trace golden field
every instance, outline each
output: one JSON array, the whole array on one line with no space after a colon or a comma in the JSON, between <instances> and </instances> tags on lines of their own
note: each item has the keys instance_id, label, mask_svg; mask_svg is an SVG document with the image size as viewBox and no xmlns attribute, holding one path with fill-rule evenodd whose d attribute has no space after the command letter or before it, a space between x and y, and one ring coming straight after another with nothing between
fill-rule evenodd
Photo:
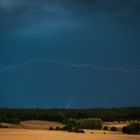
<instances>
[{"instance_id":1,"label":"golden field","mask_svg":"<svg viewBox=\"0 0 140 140\"><path fill-rule=\"evenodd\" d=\"M140 136L135 135L131 135L115 134L107 134L95 133L91 134L86 132L85 134L74 133L59 131L40 130L36 130L22 129L15 129L9 128L11 129L0 129L0 140L140 140Z\"/></svg>"},{"instance_id":2,"label":"golden field","mask_svg":"<svg viewBox=\"0 0 140 140\"><path fill-rule=\"evenodd\" d=\"M22 128L29 129L35 129L46 130L50 128L48 127L56 128L57 127L62 128L64 125L58 122L43 121L35 120L30 120L28 121L23 121L20 123L20 127Z\"/></svg>"}]
</instances>

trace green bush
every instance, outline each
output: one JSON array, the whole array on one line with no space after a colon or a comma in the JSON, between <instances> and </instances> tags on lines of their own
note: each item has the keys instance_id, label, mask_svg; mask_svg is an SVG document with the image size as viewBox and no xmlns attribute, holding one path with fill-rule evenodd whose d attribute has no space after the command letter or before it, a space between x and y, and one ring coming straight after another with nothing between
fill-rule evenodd
<instances>
[{"instance_id":1,"label":"green bush","mask_svg":"<svg viewBox=\"0 0 140 140\"><path fill-rule=\"evenodd\" d=\"M94 118L90 118L88 119L83 119L77 120L73 119L69 119L66 124L63 128L63 130L66 130L70 132L83 133L84 133L84 130L82 129L101 129L102 127L102 121L103 120Z\"/></svg>"},{"instance_id":2,"label":"green bush","mask_svg":"<svg viewBox=\"0 0 140 140\"><path fill-rule=\"evenodd\" d=\"M0 124L0 128L8 128L10 127Z\"/></svg>"},{"instance_id":3,"label":"green bush","mask_svg":"<svg viewBox=\"0 0 140 140\"><path fill-rule=\"evenodd\" d=\"M117 128L115 127L111 127L111 129L109 130L113 131L117 131Z\"/></svg>"},{"instance_id":4,"label":"green bush","mask_svg":"<svg viewBox=\"0 0 140 140\"><path fill-rule=\"evenodd\" d=\"M54 128L50 127L49 126L49 130L54 130Z\"/></svg>"},{"instance_id":5,"label":"green bush","mask_svg":"<svg viewBox=\"0 0 140 140\"><path fill-rule=\"evenodd\" d=\"M18 124L20 123L20 120L17 118L12 118L8 120L7 123Z\"/></svg>"},{"instance_id":6,"label":"green bush","mask_svg":"<svg viewBox=\"0 0 140 140\"><path fill-rule=\"evenodd\" d=\"M140 134L140 122L134 121L135 122L131 122L126 126L124 126L122 130L124 132L122 133L133 134Z\"/></svg>"},{"instance_id":7,"label":"green bush","mask_svg":"<svg viewBox=\"0 0 140 140\"><path fill-rule=\"evenodd\" d=\"M108 126L104 126L103 129L104 130L108 130Z\"/></svg>"},{"instance_id":8,"label":"green bush","mask_svg":"<svg viewBox=\"0 0 140 140\"><path fill-rule=\"evenodd\" d=\"M81 130L79 129L101 129L102 127L102 120L101 119L93 118L89 118L87 119L83 119L77 120L73 119L69 119L66 124L63 128L63 130L68 130L69 132Z\"/></svg>"},{"instance_id":9,"label":"green bush","mask_svg":"<svg viewBox=\"0 0 140 140\"><path fill-rule=\"evenodd\" d=\"M66 129L70 132L72 132L76 126L77 124L77 120L73 119L69 119L67 122L66 127L65 125L65 129Z\"/></svg>"},{"instance_id":10,"label":"green bush","mask_svg":"<svg viewBox=\"0 0 140 140\"><path fill-rule=\"evenodd\" d=\"M61 130L61 128L57 126L55 129L56 130Z\"/></svg>"},{"instance_id":11,"label":"green bush","mask_svg":"<svg viewBox=\"0 0 140 140\"><path fill-rule=\"evenodd\" d=\"M65 126L61 129L63 130L67 130L67 125L63 125Z\"/></svg>"},{"instance_id":12,"label":"green bush","mask_svg":"<svg viewBox=\"0 0 140 140\"><path fill-rule=\"evenodd\" d=\"M102 127L102 120L97 118L90 118L86 119L82 119L78 120L78 122L79 128L84 129L101 129Z\"/></svg>"},{"instance_id":13,"label":"green bush","mask_svg":"<svg viewBox=\"0 0 140 140\"><path fill-rule=\"evenodd\" d=\"M80 133L84 133L86 132L82 129L80 129L76 131L73 132Z\"/></svg>"}]
</instances>

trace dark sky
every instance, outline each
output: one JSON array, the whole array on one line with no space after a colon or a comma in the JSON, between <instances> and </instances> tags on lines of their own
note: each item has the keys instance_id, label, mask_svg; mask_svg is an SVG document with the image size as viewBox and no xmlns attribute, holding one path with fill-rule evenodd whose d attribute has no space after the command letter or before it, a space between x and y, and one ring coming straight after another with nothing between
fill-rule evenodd
<instances>
[{"instance_id":1,"label":"dark sky","mask_svg":"<svg viewBox=\"0 0 140 140\"><path fill-rule=\"evenodd\" d=\"M0 107L60 107L74 108L99 107L134 106L140 106L139 98L140 100L140 0L0 0Z\"/></svg>"}]
</instances>

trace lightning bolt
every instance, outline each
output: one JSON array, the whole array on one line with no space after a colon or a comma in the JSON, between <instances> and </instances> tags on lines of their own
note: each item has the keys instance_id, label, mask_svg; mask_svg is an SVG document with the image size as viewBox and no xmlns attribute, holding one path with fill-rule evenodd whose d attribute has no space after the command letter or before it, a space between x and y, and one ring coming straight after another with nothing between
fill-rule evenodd
<instances>
[{"instance_id":1,"label":"lightning bolt","mask_svg":"<svg viewBox=\"0 0 140 140\"><path fill-rule=\"evenodd\" d=\"M140 72L140 69L127 69L123 67L116 67L110 68L96 65L92 64L80 64L70 63L63 61L54 60L40 59L33 59L28 61L27 61L23 63L16 64L4 66L0 68L0 73L4 72L5 71L19 68L30 64L39 62L40 63L51 63L64 65L69 67L78 68L90 68L99 70L108 72L115 71L121 71L126 73L131 72Z\"/></svg>"},{"instance_id":2,"label":"lightning bolt","mask_svg":"<svg viewBox=\"0 0 140 140\"><path fill-rule=\"evenodd\" d=\"M69 109L74 99L74 94L70 99L65 108L68 109Z\"/></svg>"}]
</instances>

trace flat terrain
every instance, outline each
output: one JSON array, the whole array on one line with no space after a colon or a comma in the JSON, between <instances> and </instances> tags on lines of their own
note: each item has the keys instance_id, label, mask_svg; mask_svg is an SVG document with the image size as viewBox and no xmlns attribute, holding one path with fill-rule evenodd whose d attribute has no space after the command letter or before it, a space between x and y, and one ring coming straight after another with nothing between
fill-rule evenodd
<instances>
[{"instance_id":1,"label":"flat terrain","mask_svg":"<svg viewBox=\"0 0 140 140\"><path fill-rule=\"evenodd\" d=\"M22 121L20 125L22 128L31 129L40 129L41 130L46 129L44 130L49 129L49 127L55 128L58 127L62 128L63 126L64 125L58 122L43 121L34 120L30 120L28 121Z\"/></svg>"},{"instance_id":2,"label":"flat terrain","mask_svg":"<svg viewBox=\"0 0 140 140\"><path fill-rule=\"evenodd\" d=\"M11 124L7 123L0 123L0 124L4 126L8 126L10 128L21 128L30 129L45 130L49 129L49 127L51 127L55 129L57 127L62 128L64 125L58 122L43 121L35 120L30 120L28 121L23 121L18 125ZM108 126L109 128L113 126L114 126L119 130L120 130L125 126L127 125L127 122L123 123L124 122L118 123L120 122L103 122L103 123L104 126Z\"/></svg>"},{"instance_id":3,"label":"flat terrain","mask_svg":"<svg viewBox=\"0 0 140 140\"><path fill-rule=\"evenodd\" d=\"M88 133L82 134L72 133L60 131L56 131L42 130L38 130L20 129L0 129L0 140L139 140L140 138L140 136L135 135L131 135L113 134L92 134Z\"/></svg>"},{"instance_id":4,"label":"flat terrain","mask_svg":"<svg viewBox=\"0 0 140 140\"><path fill-rule=\"evenodd\" d=\"M105 126L112 127L114 126L118 128L118 129L121 128L122 128L127 125L127 122L120 122L120 123L116 121L117 122L103 122L104 127Z\"/></svg>"}]
</instances>

